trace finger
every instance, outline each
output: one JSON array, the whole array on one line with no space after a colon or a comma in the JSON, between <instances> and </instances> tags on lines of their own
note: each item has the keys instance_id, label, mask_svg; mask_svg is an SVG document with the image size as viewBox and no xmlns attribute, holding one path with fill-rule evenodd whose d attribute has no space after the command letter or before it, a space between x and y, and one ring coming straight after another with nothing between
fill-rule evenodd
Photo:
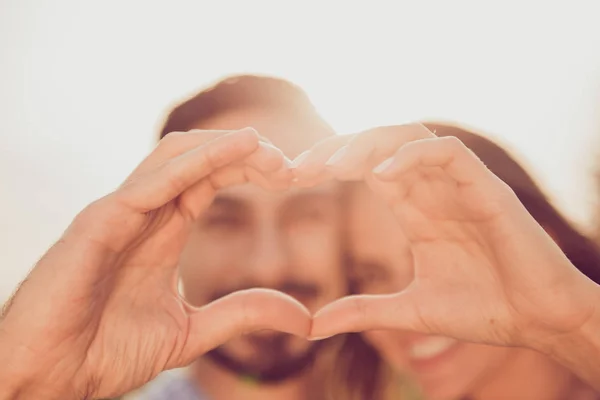
<instances>
[{"instance_id":1,"label":"finger","mask_svg":"<svg viewBox=\"0 0 600 400\"><path fill-rule=\"evenodd\" d=\"M291 181L293 176L289 166L290 162L281 150L268 143L260 142L258 148L241 162L238 162L216 171L209 176L211 182L216 189L224 188L230 186L247 182L251 182L267 190L281 190L289 187Z\"/></svg>"},{"instance_id":2,"label":"finger","mask_svg":"<svg viewBox=\"0 0 600 400\"><path fill-rule=\"evenodd\" d=\"M456 137L438 137L414 141L406 144L399 149L394 156L388 159L376 167L373 171L376 177L383 181L392 181L415 167L441 167L454 180L459 184L466 185L495 177L477 156Z\"/></svg>"},{"instance_id":3,"label":"finger","mask_svg":"<svg viewBox=\"0 0 600 400\"><path fill-rule=\"evenodd\" d=\"M279 172L283 170L289 170L286 159L282 151L276 147L270 144L262 142L259 142L258 148L252 153L244 159L243 163L248 167L253 169L261 173L269 174Z\"/></svg>"},{"instance_id":4,"label":"finger","mask_svg":"<svg viewBox=\"0 0 600 400\"><path fill-rule=\"evenodd\" d=\"M129 180L155 169L159 165L186 152L220 137L232 132L231 130L196 130L185 132L172 132L168 134L160 140L155 150L143 160L140 164L130 175ZM269 140L259 135L259 138L262 143L271 144ZM249 164L253 164L254 160L250 159ZM244 128L248 130L254 128ZM255 162L260 163L260 159Z\"/></svg>"},{"instance_id":5,"label":"finger","mask_svg":"<svg viewBox=\"0 0 600 400\"><path fill-rule=\"evenodd\" d=\"M273 191L278 191L289 188L293 177L291 172L286 166L274 172L268 173L264 173L241 163L235 163L217 170L193 185L180 195L180 204L182 211L193 220L199 217L211 204L218 190L235 185L239 185L250 182L266 190Z\"/></svg>"},{"instance_id":6,"label":"finger","mask_svg":"<svg viewBox=\"0 0 600 400\"><path fill-rule=\"evenodd\" d=\"M363 132L354 136L352 140L343 148L333 155L326 163L327 167L334 172L335 176L340 179L357 179L362 178L362 174L374 166L392 155L401 147L409 142L421 139L436 137L433 133L422 124L408 124L408 125L380 127Z\"/></svg>"},{"instance_id":7,"label":"finger","mask_svg":"<svg viewBox=\"0 0 600 400\"><path fill-rule=\"evenodd\" d=\"M113 194L121 203L137 212L144 213L162 206L176 197L196 183L221 167L243 159L253 153L259 147L259 139L254 129L244 129L239 131L228 133L167 161L153 171L127 183Z\"/></svg>"},{"instance_id":8,"label":"finger","mask_svg":"<svg viewBox=\"0 0 600 400\"><path fill-rule=\"evenodd\" d=\"M170 159L178 156L190 150L231 132L223 130L191 130L187 132L172 132L164 136L158 143L156 147L136 168L129 176L128 180L148 172L154 169L159 165Z\"/></svg>"},{"instance_id":9,"label":"finger","mask_svg":"<svg viewBox=\"0 0 600 400\"><path fill-rule=\"evenodd\" d=\"M419 320L415 305L416 303L412 292L403 292L399 294L385 295L364 295L348 296L333 302L318 311L313 317L312 328L309 336L310 340L319 340L339 334L350 332L361 332L369 330L386 329L404 329L422 332L426 330Z\"/></svg>"},{"instance_id":10,"label":"finger","mask_svg":"<svg viewBox=\"0 0 600 400\"><path fill-rule=\"evenodd\" d=\"M300 181L308 182L320 175L325 168L326 161L337 151L342 147L345 146L352 136L350 135L339 135L322 140L313 146L311 149L304 152L297 157L292 162L292 167L295 177Z\"/></svg>"},{"instance_id":11,"label":"finger","mask_svg":"<svg viewBox=\"0 0 600 400\"><path fill-rule=\"evenodd\" d=\"M183 362L187 363L195 359L204 353L239 335L259 330L274 330L291 334L302 337L307 337L309 333L311 324L311 317L309 311L299 302L290 296L274 290L266 289L251 289L233 293L203 307L191 311L189 335L183 353Z\"/></svg>"},{"instance_id":12,"label":"finger","mask_svg":"<svg viewBox=\"0 0 600 400\"><path fill-rule=\"evenodd\" d=\"M281 191L289 188L294 177L289 165L289 161L286 159L284 165L279 170L272 172L264 173L250 167L246 167L245 172L248 181L260 187L269 191Z\"/></svg>"}]
</instances>

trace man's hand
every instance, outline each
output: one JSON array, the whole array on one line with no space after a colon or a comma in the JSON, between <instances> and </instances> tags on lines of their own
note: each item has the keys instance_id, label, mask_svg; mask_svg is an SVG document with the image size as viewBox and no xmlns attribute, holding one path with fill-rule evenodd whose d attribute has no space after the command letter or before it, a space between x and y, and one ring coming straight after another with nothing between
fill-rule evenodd
<instances>
[{"instance_id":1,"label":"man's hand","mask_svg":"<svg viewBox=\"0 0 600 400\"><path fill-rule=\"evenodd\" d=\"M193 222L210 204L217 190L222 187L251 181L267 188L280 189L287 187L292 177L282 152L262 141L253 129L245 129L235 132L196 131L168 135L119 189L89 206L78 215L63 236L36 265L13 298L0 323L0 398L86 399L117 396L142 385L164 370L186 365L205 352L238 334L259 329L273 329L303 336L308 334L311 321L307 310L291 297L269 290L252 290L235 293L199 309L189 306L179 295L177 289L177 262Z\"/></svg>"},{"instance_id":2,"label":"man's hand","mask_svg":"<svg viewBox=\"0 0 600 400\"><path fill-rule=\"evenodd\" d=\"M541 350L558 337L574 334L587 325L599 306L598 286L577 271L554 242L527 212L507 185L490 172L480 160L455 137L439 138L419 124L375 129L352 137L328 139L316 146L294 170L300 184L312 184L327 177L343 179L363 179L388 202L410 242L414 263L406 268L414 268L414 280L404 291L388 296L356 296L338 300L315 314L311 337L327 337L338 333L380 329L403 329L452 337L467 341L509 346L526 346Z\"/></svg>"}]
</instances>

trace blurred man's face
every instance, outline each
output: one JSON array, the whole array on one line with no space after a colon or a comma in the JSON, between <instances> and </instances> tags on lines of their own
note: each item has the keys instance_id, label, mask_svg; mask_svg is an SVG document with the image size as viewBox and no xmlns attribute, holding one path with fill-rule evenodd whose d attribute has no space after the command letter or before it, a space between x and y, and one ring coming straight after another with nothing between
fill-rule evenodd
<instances>
[{"instance_id":1,"label":"blurred man's face","mask_svg":"<svg viewBox=\"0 0 600 400\"><path fill-rule=\"evenodd\" d=\"M346 287L341 265L340 239L341 215L338 186L334 182L310 189L292 189L286 192L271 193L250 184L226 189L219 193L211 207L197 222L180 260L184 296L193 305L202 305L236 290L254 287L263 287L277 289L294 296L312 311L345 294ZM214 361L236 373L249 375L263 381L278 381L299 373L312 362L318 344L286 334L265 331L251 334L229 342L208 354ZM327 127L317 121L300 119L265 109L240 109L218 115L198 127L202 129L237 129L251 125L291 158L313 145L311 138L319 128L323 137L329 134Z\"/></svg>"}]
</instances>

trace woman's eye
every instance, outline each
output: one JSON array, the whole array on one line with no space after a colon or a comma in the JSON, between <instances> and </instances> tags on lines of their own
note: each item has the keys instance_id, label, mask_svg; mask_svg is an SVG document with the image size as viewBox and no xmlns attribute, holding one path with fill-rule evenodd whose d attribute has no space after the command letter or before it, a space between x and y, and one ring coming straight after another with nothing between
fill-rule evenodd
<instances>
[{"instance_id":1,"label":"woman's eye","mask_svg":"<svg viewBox=\"0 0 600 400\"><path fill-rule=\"evenodd\" d=\"M389 284L389 275L385 271L380 268L376 267L366 267L359 272L354 275L353 280L360 291L368 291L380 289Z\"/></svg>"}]
</instances>

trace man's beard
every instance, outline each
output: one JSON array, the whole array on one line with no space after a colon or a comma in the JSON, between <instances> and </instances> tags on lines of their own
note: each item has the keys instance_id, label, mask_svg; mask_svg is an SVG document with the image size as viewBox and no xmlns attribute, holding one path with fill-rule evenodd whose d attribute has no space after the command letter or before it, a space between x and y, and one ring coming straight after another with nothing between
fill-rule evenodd
<instances>
[{"instance_id":1,"label":"man's beard","mask_svg":"<svg viewBox=\"0 0 600 400\"><path fill-rule=\"evenodd\" d=\"M247 339L257 346L257 356L247 360L243 360L230 354L221 347L216 348L205 354L214 363L239 376L265 384L275 384L298 376L312 366L318 352L323 343L322 341L312 342L307 349L298 354L292 354L287 350L288 346L286 342L292 339L290 334L276 333L273 337L266 339L249 336Z\"/></svg>"},{"instance_id":2,"label":"man's beard","mask_svg":"<svg viewBox=\"0 0 600 400\"><path fill-rule=\"evenodd\" d=\"M220 346L206 353L206 357L216 364L237 375L263 383L272 384L296 377L308 369L312 365L323 342L321 341L307 343L307 347L301 350L292 351L293 341L299 339L289 334L278 332L271 332L267 334L249 334L238 340L246 340L254 348L256 355L247 359L237 357L226 350L226 346ZM320 293L320 289L317 285L294 282L288 282L274 289L290 295L302 302L306 302L316 299ZM247 286L224 292L213 293L212 300L220 298L235 291L251 288L257 286Z\"/></svg>"}]
</instances>

